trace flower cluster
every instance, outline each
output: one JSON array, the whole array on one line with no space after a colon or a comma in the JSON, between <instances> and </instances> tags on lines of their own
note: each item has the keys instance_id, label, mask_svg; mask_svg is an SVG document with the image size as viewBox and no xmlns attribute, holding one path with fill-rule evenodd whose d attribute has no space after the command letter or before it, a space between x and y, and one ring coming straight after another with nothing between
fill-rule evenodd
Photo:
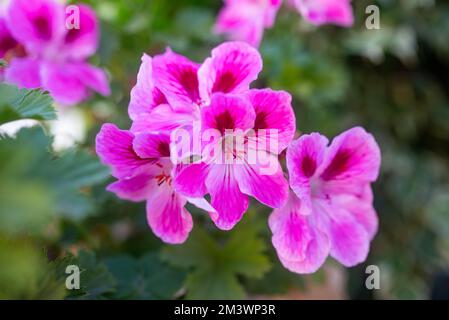
<instances>
[{"instance_id":1,"label":"flower cluster","mask_svg":"<svg viewBox=\"0 0 449 320\"><path fill-rule=\"evenodd\" d=\"M326 138L318 134L304 135L293 142L296 121L291 102L291 97L287 92L268 89L251 89L250 85L262 70L262 60L257 50L243 42L226 42L213 49L210 56L200 65L168 49L165 53L151 57L144 54L128 109L132 124L129 130L121 130L112 124L104 124L96 138L96 150L102 162L111 167L117 181L108 186L108 190L125 200L147 202L147 220L154 233L165 242L174 244L184 242L193 226L192 217L185 207L187 201L207 212L218 228L228 230L241 220L248 207L249 196L274 209L268 221L274 236L272 240L281 261L288 269L300 273L313 272L319 268L329 254L348 267L366 259L370 242L376 231L377 219L372 205L371 184L377 177L380 164L380 151L373 137L361 128L354 128L335 138L329 147ZM284 174L278 155L286 150L290 184ZM189 150L179 153L179 145Z\"/></svg>"},{"instance_id":2,"label":"flower cluster","mask_svg":"<svg viewBox=\"0 0 449 320\"><path fill-rule=\"evenodd\" d=\"M97 18L93 10L86 5L80 5L67 7L54 0L11 0L0 15L0 58L7 60L10 64L2 73L5 81L26 88L42 88L48 91L57 102L64 105L73 105L86 99L92 90L104 95L109 95L109 85L104 71L91 65L86 61L97 49L99 38L99 30ZM75 22L69 21L72 14Z\"/></svg>"},{"instance_id":3,"label":"flower cluster","mask_svg":"<svg viewBox=\"0 0 449 320\"><path fill-rule=\"evenodd\" d=\"M276 15L278 10L282 4L282 0L224 0L225 4L219 14L215 28L216 33L228 35L231 39L245 41L254 46L258 47L262 39L264 29L272 27L275 21ZM351 26L354 20L350 0L288 0L288 4L291 8L295 9L309 22L318 26L324 24L334 24L345 27Z\"/></svg>"}]
</instances>

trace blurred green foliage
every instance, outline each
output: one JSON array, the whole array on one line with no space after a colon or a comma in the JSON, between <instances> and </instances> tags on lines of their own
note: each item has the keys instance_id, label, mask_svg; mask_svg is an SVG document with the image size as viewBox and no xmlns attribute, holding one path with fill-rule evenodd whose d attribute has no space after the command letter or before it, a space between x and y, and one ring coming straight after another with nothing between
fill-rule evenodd
<instances>
[{"instance_id":1,"label":"blurred green foliage","mask_svg":"<svg viewBox=\"0 0 449 320\"><path fill-rule=\"evenodd\" d=\"M130 123L127 113L130 89L134 86L141 55L145 52L151 55L160 53L168 46L196 61L202 61L222 39L210 32L222 1L196 0L111 0L90 1L102 21L102 41L95 62L108 70L112 83L112 97L96 97L79 107L88 123L88 135L84 142L67 151L54 152L46 121L39 127L21 130L15 139L5 137L0 140L0 298L90 299L239 298L263 294L283 294L294 288L306 294L302 276L295 275L282 268L272 248L267 223L269 209L254 204L252 210L233 231L226 233L215 230L207 216L193 209L195 224L191 237L183 246L166 246L153 236L146 223L144 205L122 201L104 190L109 174L93 155L94 138L103 122L113 122L126 129ZM264 59L264 69L255 86L287 90L292 94L299 132L317 131L333 136L355 125L361 125L374 134L381 147L383 156L381 177L374 187L376 208L380 218L380 227L367 262L356 268L346 269L348 296L355 298L428 298L432 276L438 271L449 271L449 44L446 31L449 26L449 2L434 0L358 0L353 3L356 13L356 24L351 30L330 26L315 28L308 25L294 12L281 8L274 28L267 31L260 50ZM36 92L24 92L0 85L0 123L21 118L48 120L54 117L47 95ZM381 289L374 292L364 290L365 266L374 263L381 267ZM81 267L81 290L64 290L65 268L70 263ZM371 4L379 5L381 15L381 30L365 29L365 8ZM325 281L323 271L309 277L318 283Z\"/></svg>"}]
</instances>

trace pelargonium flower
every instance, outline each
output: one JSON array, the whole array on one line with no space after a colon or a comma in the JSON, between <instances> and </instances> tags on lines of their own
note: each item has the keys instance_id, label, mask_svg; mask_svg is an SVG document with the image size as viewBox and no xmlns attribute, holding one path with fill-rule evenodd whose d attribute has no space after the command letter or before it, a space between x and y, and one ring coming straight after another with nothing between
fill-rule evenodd
<instances>
[{"instance_id":1,"label":"pelargonium flower","mask_svg":"<svg viewBox=\"0 0 449 320\"><path fill-rule=\"evenodd\" d=\"M244 134L245 149L241 154L231 147L222 154L242 161L238 164L222 164L203 161L192 164L177 163L172 175L174 189L187 198L203 199L206 194L211 194L212 209L208 211L216 224L223 229L230 229L239 221L248 207L249 195L272 207L280 207L287 200L288 186L277 158L278 154L286 148L293 138L295 130L295 118L291 104L291 96L286 92L267 89L259 90L249 89L251 82L256 79L262 68L262 60L258 51L249 45L242 42L226 42L212 50L212 55L201 64L193 62L169 49L163 54L152 57L144 54L135 87L131 90L131 99L128 111L133 122L129 134L137 136L151 132L173 132L181 128L192 129L195 122L199 122L202 132L213 129L223 134L226 130L241 129ZM250 164L247 158L249 152L271 139L279 143L274 148L258 150L263 155ZM272 165L271 174L264 174L260 172L266 164ZM220 144L229 138L223 137L213 143ZM269 130L268 134L258 135L259 130ZM271 137L271 130L276 130L275 136ZM270 160L262 163L259 158ZM191 155L196 155L193 149Z\"/></svg>"},{"instance_id":2,"label":"pelargonium flower","mask_svg":"<svg viewBox=\"0 0 449 320\"><path fill-rule=\"evenodd\" d=\"M258 47L262 39L263 33L265 28L269 28L273 26L277 12L283 0L224 0L225 5L220 12L215 27L216 33L227 34L231 40L240 40L245 41L255 47Z\"/></svg>"},{"instance_id":3,"label":"pelargonium flower","mask_svg":"<svg viewBox=\"0 0 449 320\"><path fill-rule=\"evenodd\" d=\"M99 34L98 23L94 10L85 5L77 5L79 12L79 28L66 28L66 7L55 0L11 0L5 11L6 24L14 39L24 46L26 50L26 56L12 58L5 73L5 80L20 87L31 88L42 88L49 91L55 100L61 104L68 105L79 103L89 96L92 89L104 95L108 95L110 91L106 75L102 70L91 65L85 61L97 50Z\"/></svg>"},{"instance_id":4,"label":"pelargonium flower","mask_svg":"<svg viewBox=\"0 0 449 320\"><path fill-rule=\"evenodd\" d=\"M309 22L318 26L325 24L333 24L345 27L349 27L353 25L354 19L351 4L351 0L290 0L291 2L301 15Z\"/></svg>"},{"instance_id":5,"label":"pelargonium flower","mask_svg":"<svg viewBox=\"0 0 449 320\"><path fill-rule=\"evenodd\" d=\"M256 79L262 68L262 60L258 51L247 44L242 42L226 42L212 50L212 55L201 64L191 61L185 57L176 53L169 49L163 54L152 57L144 54L137 79L137 83L131 92L131 99L128 111L133 122L131 131L136 132L147 130L166 130L189 124L196 120L200 120L200 109L208 105L213 94L218 92L230 94L242 94L247 92L252 81Z\"/></svg>"},{"instance_id":6,"label":"pelargonium flower","mask_svg":"<svg viewBox=\"0 0 449 320\"><path fill-rule=\"evenodd\" d=\"M329 146L327 138L317 133L302 136L291 144L287 151L287 165L289 172L291 190L288 202L284 207L274 210L269 219L269 225L273 234L272 241L281 262L289 270L299 273L313 273L322 265L329 254L348 268L364 261L369 251L369 245L377 230L378 223L377 216L372 204L373 198L370 184L378 178L380 163L380 150L373 137L360 127L356 127L345 132L336 137Z\"/></svg>"},{"instance_id":7,"label":"pelargonium flower","mask_svg":"<svg viewBox=\"0 0 449 320\"><path fill-rule=\"evenodd\" d=\"M219 138L212 142L218 146L212 150L219 150L209 161L204 159L201 163L184 166L175 177L174 183L177 190L192 197L201 197L208 193L211 197L211 204L217 210L210 215L219 229L229 230L240 220L248 207L248 196L252 196L262 203L274 208L279 208L286 202L288 194L288 185L278 160L278 154L284 150L293 138L295 130L295 118L291 104L291 97L287 92L265 89L263 90L250 90L245 96L218 94L213 95L211 104L201 110L201 128L203 132L213 129L221 134ZM277 146L272 151L266 143L258 138L267 139L257 135L259 130L275 129ZM237 139L243 139L242 148L237 148ZM252 159L250 154L252 150L257 156ZM251 129L256 135L247 134ZM232 130L231 134L226 134L226 130Z\"/></svg>"},{"instance_id":8,"label":"pelargonium flower","mask_svg":"<svg viewBox=\"0 0 449 320\"><path fill-rule=\"evenodd\" d=\"M224 0L225 4L218 16L216 24L214 29L216 33L227 35L230 39L244 41L257 48L262 40L264 29L273 27L277 12L283 0ZM288 4L295 9L310 23L319 26L325 24L333 24L345 27L349 27L353 25L354 19L351 4L351 0L288 0Z\"/></svg>"},{"instance_id":9,"label":"pelargonium flower","mask_svg":"<svg viewBox=\"0 0 449 320\"><path fill-rule=\"evenodd\" d=\"M147 132L134 135L131 131L119 130L114 124L104 124L96 139L96 151L102 162L112 168L112 174L119 180L109 185L107 189L123 199L137 202L146 201L147 219L149 225L155 234L165 242L173 244L183 243L187 238L193 226L191 214L184 208L187 201L209 212L214 212L213 208L203 198L190 198L183 196L174 190L172 181L174 168L170 158L170 137L167 133L155 132Z\"/></svg>"}]
</instances>

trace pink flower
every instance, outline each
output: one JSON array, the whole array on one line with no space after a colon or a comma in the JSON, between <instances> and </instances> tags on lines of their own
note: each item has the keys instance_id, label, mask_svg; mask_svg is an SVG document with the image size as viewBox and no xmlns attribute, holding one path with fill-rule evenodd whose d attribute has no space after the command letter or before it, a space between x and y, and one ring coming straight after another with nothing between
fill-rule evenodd
<instances>
[{"instance_id":1,"label":"pink flower","mask_svg":"<svg viewBox=\"0 0 449 320\"><path fill-rule=\"evenodd\" d=\"M107 190L113 192L123 199L138 202L147 201L147 221L154 233L165 242L173 244L183 243L187 238L193 226L191 214L184 208L187 200L198 207L208 211L215 211L203 198L187 198L175 191L172 185L173 176L173 165L170 160L169 135L162 133L152 133L148 132L135 135L128 131L118 129L114 124L104 124L96 138L96 151L102 162L112 168L112 174L119 180L108 186Z\"/></svg>"},{"instance_id":2,"label":"pink flower","mask_svg":"<svg viewBox=\"0 0 449 320\"><path fill-rule=\"evenodd\" d=\"M137 83L131 92L131 98L128 111L133 122L131 131L136 132L152 130L171 130L181 126L190 126L194 120L200 121L200 109L209 104L212 95L218 92L240 94L247 93L250 83L256 79L262 68L262 60L257 50L242 42L226 42L212 50L212 56L208 58L201 64L192 61L168 49L165 53L152 58L147 55L142 56L142 62L137 79Z\"/></svg>"},{"instance_id":3,"label":"pink flower","mask_svg":"<svg viewBox=\"0 0 449 320\"><path fill-rule=\"evenodd\" d=\"M269 224L273 234L272 241L280 260L287 269L299 273L313 273L322 265L329 254L348 268L364 261L369 251L369 245L377 230L378 223L377 216L372 204L373 200L370 183L375 181L379 173L380 161L380 150L374 138L359 126L345 132L335 138L328 148L328 139L317 133L302 136L291 144L287 152L287 165L290 177L291 192L287 204L280 209L274 210L269 219Z\"/></svg>"},{"instance_id":4,"label":"pink flower","mask_svg":"<svg viewBox=\"0 0 449 320\"><path fill-rule=\"evenodd\" d=\"M244 96L217 93L213 95L211 104L201 110L201 122L203 131L213 129L222 134L218 140L211 142L219 147L211 148L218 151L210 161L184 166L177 174L174 182L175 188L182 193L192 197L201 197L208 193L211 197L211 203L217 212L211 213L211 217L219 229L229 230L240 220L248 207L248 196L252 196L262 203L271 207L278 208L284 205L288 195L288 184L284 176L277 157L280 152L285 149L292 139L295 131L295 118L291 104L291 98L288 93L266 90L251 90ZM258 136L252 136L249 131L276 129L279 137L279 145L272 153L264 143L260 143ZM244 141L243 148L237 148L235 141L240 138ZM251 159L250 152L257 150L257 158ZM233 134L225 134L226 130L233 130Z\"/></svg>"},{"instance_id":5,"label":"pink flower","mask_svg":"<svg viewBox=\"0 0 449 320\"><path fill-rule=\"evenodd\" d=\"M26 57L14 57L10 62L5 74L6 81L27 88L36 88L40 87L48 90L56 101L65 105L70 105L78 103L86 99L92 90L96 91L104 95L108 95L110 91L106 75L101 69L94 67L87 63L86 59L96 51L98 44L99 31L97 19L93 10L85 5L78 5L80 15L79 28L67 29L66 24L66 18L65 7L54 0L12 0L6 9L5 18L9 29L13 37L26 48Z\"/></svg>"},{"instance_id":6,"label":"pink flower","mask_svg":"<svg viewBox=\"0 0 449 320\"><path fill-rule=\"evenodd\" d=\"M244 41L255 47L258 47L262 39L263 33L265 28L269 28L273 26L277 12L281 4L282 0L225 0L225 7L220 11L215 28L216 33L227 34L230 39Z\"/></svg>"},{"instance_id":7,"label":"pink flower","mask_svg":"<svg viewBox=\"0 0 449 320\"><path fill-rule=\"evenodd\" d=\"M351 0L291 0L291 1L300 14L309 22L318 26L325 24L333 24L345 27L349 27L353 25L354 19L351 4Z\"/></svg>"},{"instance_id":8,"label":"pink flower","mask_svg":"<svg viewBox=\"0 0 449 320\"><path fill-rule=\"evenodd\" d=\"M221 164L204 161L189 165L178 165L173 177L175 190L187 197L201 198L210 193L214 210L210 212L217 226L223 229L230 229L240 220L248 206L248 195L253 196L263 203L273 207L280 207L287 200L288 186L277 158L278 154L285 149L292 139L295 131L295 119L289 94L281 91L263 90L250 90L249 86L257 77L262 68L262 60L256 49L242 42L227 42L212 50L212 55L201 64L196 63L170 50L155 57L143 56L136 86L132 89L129 113L133 122L131 128L133 134L164 130L171 132L182 127L191 130L195 121L200 122L202 132L213 129L223 134L227 129L242 129L246 151L239 153L232 147L221 155L235 157L243 162L239 164ZM275 150L261 149L262 158L272 165L271 174L260 173L266 164L258 160L249 164L248 157L249 150L255 150L257 146L276 137L278 144ZM270 137L270 133L262 136L248 134L252 130L271 130L277 130L275 137ZM224 142L226 137L213 142L218 145Z\"/></svg>"},{"instance_id":9,"label":"pink flower","mask_svg":"<svg viewBox=\"0 0 449 320\"><path fill-rule=\"evenodd\" d=\"M281 4L283 0L224 0L225 4L218 16L216 24L214 29L216 33L227 35L229 39L245 41L255 47L259 46L263 36L264 29L272 27ZM351 4L351 0L288 0L288 4L295 9L309 22L317 26L325 24L333 24L345 27L351 27L354 21Z\"/></svg>"}]
</instances>

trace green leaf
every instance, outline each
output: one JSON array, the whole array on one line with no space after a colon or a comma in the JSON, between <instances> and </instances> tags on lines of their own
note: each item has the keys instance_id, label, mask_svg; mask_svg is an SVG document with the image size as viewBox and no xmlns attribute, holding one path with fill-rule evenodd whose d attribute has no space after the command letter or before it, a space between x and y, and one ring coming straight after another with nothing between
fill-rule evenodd
<instances>
[{"instance_id":1,"label":"green leaf","mask_svg":"<svg viewBox=\"0 0 449 320\"><path fill-rule=\"evenodd\" d=\"M48 94L38 90L19 89L14 86L6 84L0 84L0 124L16 120L22 119L51 120L56 118L56 114L52 104L52 99Z\"/></svg>"},{"instance_id":2,"label":"green leaf","mask_svg":"<svg viewBox=\"0 0 449 320\"><path fill-rule=\"evenodd\" d=\"M90 187L106 180L109 176L108 169L101 165L96 157L84 151L72 151L56 156L51 152L51 138L45 135L41 127L37 127L21 129L15 138L6 138L0 139L0 203L0 230L10 234L15 234L24 232L37 233L43 230L57 215L78 221L94 211L94 205L93 198L89 196L91 192Z\"/></svg>"},{"instance_id":3,"label":"green leaf","mask_svg":"<svg viewBox=\"0 0 449 320\"><path fill-rule=\"evenodd\" d=\"M63 282L59 281L55 274L52 265L48 263L43 250L35 245L31 239L27 238L13 239L15 238L2 238L0 235L0 299L63 299L65 291Z\"/></svg>"},{"instance_id":4,"label":"green leaf","mask_svg":"<svg viewBox=\"0 0 449 320\"><path fill-rule=\"evenodd\" d=\"M104 181L110 176L109 169L99 162L98 158L84 151L74 150L69 150L51 162L50 166L42 169L43 174L50 180L53 186L59 190L63 191L76 189L93 185Z\"/></svg>"},{"instance_id":5,"label":"green leaf","mask_svg":"<svg viewBox=\"0 0 449 320\"><path fill-rule=\"evenodd\" d=\"M106 295L115 291L116 281L104 263L98 261L94 253L85 251L81 251L76 259L72 259L66 260L66 265L72 264L77 265L80 269L80 290L68 290L68 298L77 299L87 299L91 300L96 299L102 299L106 298Z\"/></svg>"},{"instance_id":6,"label":"green leaf","mask_svg":"<svg viewBox=\"0 0 449 320\"><path fill-rule=\"evenodd\" d=\"M157 253L149 253L138 259L124 255L112 257L105 261L110 271L117 280L117 291L112 298L129 299L169 299L173 298L175 294L181 287L185 277L185 272L176 268L171 267L162 261Z\"/></svg>"},{"instance_id":7,"label":"green leaf","mask_svg":"<svg viewBox=\"0 0 449 320\"><path fill-rule=\"evenodd\" d=\"M166 248L163 253L163 258L173 265L189 269L190 273L186 280L187 298L192 299L240 299L245 297L245 292L239 280L239 276L250 278L261 278L270 268L270 264L265 252L265 243L259 235L260 225L248 214L245 220L230 232L227 240L222 243L217 242L212 236L201 229L197 228L184 245Z\"/></svg>"}]
</instances>

